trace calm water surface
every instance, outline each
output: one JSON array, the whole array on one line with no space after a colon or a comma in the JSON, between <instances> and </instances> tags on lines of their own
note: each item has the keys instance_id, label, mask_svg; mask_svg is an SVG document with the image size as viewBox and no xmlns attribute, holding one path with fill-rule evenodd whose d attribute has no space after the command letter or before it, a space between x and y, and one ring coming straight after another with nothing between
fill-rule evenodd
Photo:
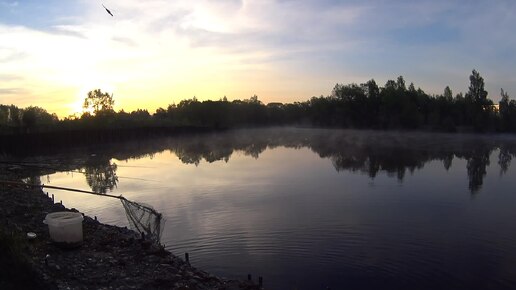
<instances>
[{"instance_id":1,"label":"calm water surface","mask_svg":"<svg viewBox=\"0 0 516 290\"><path fill-rule=\"evenodd\" d=\"M516 172L510 161L516 155L515 137L302 129L263 129L118 144L85 152L59 156L61 163L77 164L75 168L87 174L66 171L40 177L45 184L108 192L150 205L162 213L165 219L161 239L167 249L180 256L189 251L193 265L218 275L233 278L245 278L248 273L263 277L268 289L431 289L516 289ZM68 207L74 207L107 223L128 226L128 221L122 204L114 199L50 190Z\"/></svg>"}]
</instances>

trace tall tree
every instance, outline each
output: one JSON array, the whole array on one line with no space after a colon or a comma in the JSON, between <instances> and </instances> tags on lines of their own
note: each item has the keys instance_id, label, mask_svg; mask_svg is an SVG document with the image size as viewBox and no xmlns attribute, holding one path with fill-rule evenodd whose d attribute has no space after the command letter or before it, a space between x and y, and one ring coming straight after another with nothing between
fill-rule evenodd
<instances>
[{"instance_id":1,"label":"tall tree","mask_svg":"<svg viewBox=\"0 0 516 290\"><path fill-rule=\"evenodd\" d=\"M488 94L484 87L484 80L476 70L473 70L470 76L470 84L468 92L466 95L466 109L469 116L468 117L474 127L478 131L490 131L494 129L494 123L495 114L492 106L492 101L487 99Z\"/></svg>"},{"instance_id":2,"label":"tall tree","mask_svg":"<svg viewBox=\"0 0 516 290\"><path fill-rule=\"evenodd\" d=\"M501 99L499 102L499 112L501 127L502 131L514 131L516 128L516 101L511 100L507 92L501 89Z\"/></svg>"},{"instance_id":3,"label":"tall tree","mask_svg":"<svg viewBox=\"0 0 516 290\"><path fill-rule=\"evenodd\" d=\"M405 91L406 89L405 81L403 77L404 76L399 76L397 79L396 83L397 87L400 91Z\"/></svg>"},{"instance_id":4,"label":"tall tree","mask_svg":"<svg viewBox=\"0 0 516 290\"><path fill-rule=\"evenodd\" d=\"M480 105L484 105L486 102L488 93L484 88L484 80L476 70L473 70L471 75L470 76L470 84L468 93L466 94L466 98L468 98L472 100L475 104Z\"/></svg>"},{"instance_id":5,"label":"tall tree","mask_svg":"<svg viewBox=\"0 0 516 290\"><path fill-rule=\"evenodd\" d=\"M449 86L446 86L444 90L444 94L443 95L446 100L447 101L451 102L453 98L453 94L452 91Z\"/></svg>"},{"instance_id":6,"label":"tall tree","mask_svg":"<svg viewBox=\"0 0 516 290\"><path fill-rule=\"evenodd\" d=\"M374 79L370 79L364 86L367 93L367 97L371 99L375 99L379 98L380 90L377 84Z\"/></svg>"},{"instance_id":7,"label":"tall tree","mask_svg":"<svg viewBox=\"0 0 516 290\"><path fill-rule=\"evenodd\" d=\"M113 112L113 108L114 102L113 95L106 92L103 92L99 89L95 89L95 90L88 92L87 96L84 101L83 108L86 110L92 109L95 115L99 115L101 113Z\"/></svg>"}]
</instances>

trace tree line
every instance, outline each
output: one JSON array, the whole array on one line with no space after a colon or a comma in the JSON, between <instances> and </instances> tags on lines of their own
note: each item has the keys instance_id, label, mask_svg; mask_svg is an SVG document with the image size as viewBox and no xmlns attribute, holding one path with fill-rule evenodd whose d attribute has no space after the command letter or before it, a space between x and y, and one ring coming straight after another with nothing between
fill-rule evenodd
<instances>
[{"instance_id":1,"label":"tree line","mask_svg":"<svg viewBox=\"0 0 516 290\"><path fill-rule=\"evenodd\" d=\"M0 105L0 132L25 133L53 130L109 129L141 127L194 126L202 127L221 128L292 125L340 128L421 130L455 132L459 131L474 132L516 132L516 101L510 99L508 93L501 89L501 100L496 104L489 98L485 87L484 78L475 69L470 76L470 85L467 92L454 95L448 85L440 95L429 95L412 83L407 86L404 78L400 76L395 80L388 80L382 88L373 79L361 84L336 84L329 96L313 97L305 102L263 104L256 95L248 99L228 101L226 97L216 100L199 101L196 97L168 105L166 108L159 108L152 114L145 110L140 109L130 112L121 111L115 112L113 108L114 102L113 96L98 89L89 92L84 101L84 112L80 117L74 116L59 120L55 114L51 114L42 108L33 106L23 109L14 106Z\"/></svg>"}]
</instances>

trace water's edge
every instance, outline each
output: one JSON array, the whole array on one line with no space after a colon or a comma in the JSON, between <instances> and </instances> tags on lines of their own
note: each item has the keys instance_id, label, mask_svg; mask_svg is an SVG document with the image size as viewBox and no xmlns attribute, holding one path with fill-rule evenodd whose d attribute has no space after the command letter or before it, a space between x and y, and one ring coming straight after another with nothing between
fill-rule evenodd
<instances>
[{"instance_id":1,"label":"water's edge","mask_svg":"<svg viewBox=\"0 0 516 290\"><path fill-rule=\"evenodd\" d=\"M109 287L129 289L157 288L230 289L260 289L260 287L251 281L239 281L220 278L198 269L167 251L163 247L142 239L134 232L126 228L103 224L85 215L83 224L84 240L81 247L73 250L62 250L51 242L47 227L41 222L48 212L63 211L75 211L75 209L68 209L61 204L55 203L40 189L0 186L0 219L4 221L1 226L3 231L15 234L21 238L24 254L41 280L44 288L51 289L83 288L94 289ZM29 232L36 232L37 238L31 241L22 238ZM0 179L5 180L13 177L0 172Z\"/></svg>"}]
</instances>

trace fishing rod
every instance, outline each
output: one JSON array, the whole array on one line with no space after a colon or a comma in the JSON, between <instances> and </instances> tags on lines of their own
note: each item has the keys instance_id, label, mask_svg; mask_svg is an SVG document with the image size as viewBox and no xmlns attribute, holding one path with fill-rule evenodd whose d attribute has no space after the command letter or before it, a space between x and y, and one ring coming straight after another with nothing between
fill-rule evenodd
<instances>
[{"instance_id":1,"label":"fishing rod","mask_svg":"<svg viewBox=\"0 0 516 290\"><path fill-rule=\"evenodd\" d=\"M122 195L118 196L109 194L105 194L89 191L64 187L46 185L42 184L41 185L24 183L25 182L10 181L4 180L0 180L0 184L6 185L17 186L23 186L28 187L39 188L43 189L44 188L62 190L76 192L90 194L94 195L103 196L120 199L125 199Z\"/></svg>"},{"instance_id":2,"label":"fishing rod","mask_svg":"<svg viewBox=\"0 0 516 290\"><path fill-rule=\"evenodd\" d=\"M157 216L161 217L161 213L157 212L153 207L147 206L128 200L121 195L117 195L105 194L89 191L71 188L65 187L45 185L43 184L39 185L35 184L30 184L21 182L4 180L0 180L0 184L14 186L22 186L27 187L38 188L43 189L44 188L60 190L75 192L107 197L114 198L137 205L137 206L149 211Z\"/></svg>"}]
</instances>

